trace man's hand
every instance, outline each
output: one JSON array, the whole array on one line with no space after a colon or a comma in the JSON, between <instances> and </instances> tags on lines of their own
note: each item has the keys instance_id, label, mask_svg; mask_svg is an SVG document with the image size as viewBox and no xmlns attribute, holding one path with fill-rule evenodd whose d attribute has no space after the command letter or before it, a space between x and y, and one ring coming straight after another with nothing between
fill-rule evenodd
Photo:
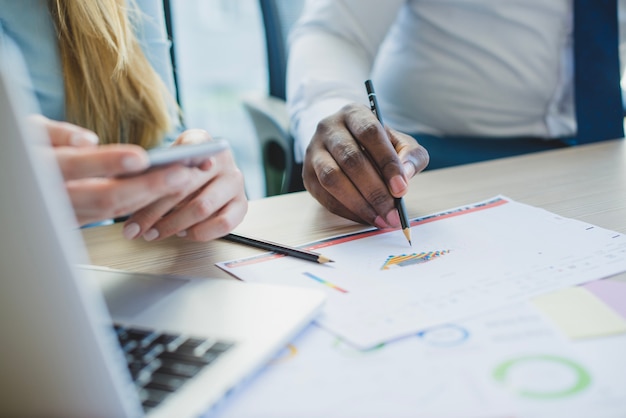
<instances>
[{"instance_id":1,"label":"man's hand","mask_svg":"<svg viewBox=\"0 0 626 418\"><path fill-rule=\"evenodd\" d=\"M333 213L358 222L374 225L379 228L400 227L399 215L395 208L393 198L404 196L408 189L408 180L427 166L429 159L427 151L416 142L412 137L389 128L383 128L369 108L362 105L353 104L344 107L338 112L321 121L307 149L303 166L303 179L305 187L319 202Z\"/></svg>"}]
</instances>

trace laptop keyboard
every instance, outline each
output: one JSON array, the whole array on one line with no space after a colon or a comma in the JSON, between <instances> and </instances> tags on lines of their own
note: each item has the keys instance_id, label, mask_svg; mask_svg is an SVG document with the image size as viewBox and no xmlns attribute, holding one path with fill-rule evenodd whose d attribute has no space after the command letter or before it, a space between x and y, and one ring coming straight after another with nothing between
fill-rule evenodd
<instances>
[{"instance_id":1,"label":"laptop keyboard","mask_svg":"<svg viewBox=\"0 0 626 418\"><path fill-rule=\"evenodd\" d=\"M234 345L232 342L220 341L214 339L198 338L168 333L162 333L148 329L124 326L116 324L114 328L126 358L129 370L137 388L144 410L147 411L157 406L171 394L177 390Z\"/></svg>"}]
</instances>

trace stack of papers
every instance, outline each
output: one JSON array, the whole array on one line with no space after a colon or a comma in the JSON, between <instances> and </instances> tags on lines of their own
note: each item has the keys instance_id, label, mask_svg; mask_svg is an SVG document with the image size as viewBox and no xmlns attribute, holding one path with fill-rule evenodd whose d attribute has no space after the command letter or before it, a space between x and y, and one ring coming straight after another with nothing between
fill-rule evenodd
<instances>
[{"instance_id":1,"label":"stack of papers","mask_svg":"<svg viewBox=\"0 0 626 418\"><path fill-rule=\"evenodd\" d=\"M228 403L220 413L222 417L312 416L338 417L353 416L470 417L589 417L624 418L626 409L626 291L626 282L609 278L626 271L626 235L571 219L497 195L492 199L411 220L413 247L409 247L400 231L369 230L354 234L333 237L302 246L333 259L335 263L317 264L271 253L217 264L242 280L322 289L328 294L328 303L315 324L284 350L248 390L239 394L241 401Z\"/></svg>"},{"instance_id":2,"label":"stack of papers","mask_svg":"<svg viewBox=\"0 0 626 418\"><path fill-rule=\"evenodd\" d=\"M565 218L545 210L517 202L503 196L497 196L489 200L412 220L411 227L413 246L409 247L399 231L371 230L355 234L335 237L306 245L306 249L321 252L336 262L324 264L317 264L289 257L272 254L221 263L218 266L244 281L268 283L322 289L328 294L327 306L318 321L319 325L360 349L365 349L445 323L469 318L486 311L528 300L532 297L611 276L626 271L626 237L622 234L572 219Z\"/></svg>"}]
</instances>

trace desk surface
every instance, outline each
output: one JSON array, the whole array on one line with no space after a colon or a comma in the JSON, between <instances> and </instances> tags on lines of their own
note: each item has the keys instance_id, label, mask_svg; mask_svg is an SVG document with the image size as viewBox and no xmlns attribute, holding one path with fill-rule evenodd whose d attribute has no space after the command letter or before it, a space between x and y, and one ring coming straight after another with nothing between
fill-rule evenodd
<instances>
[{"instance_id":1,"label":"desk surface","mask_svg":"<svg viewBox=\"0 0 626 418\"><path fill-rule=\"evenodd\" d=\"M599 226L626 233L626 142L621 140L600 143L544 152L421 173L412 179L410 191L405 200L409 216L413 218L481 200L500 194L521 202L544 208L563 216L579 219ZM85 229L83 234L93 264L128 270L205 277L231 277L213 264L217 262L251 256L263 251L220 240L206 243L189 242L175 237L159 242L127 241L122 237L121 224ZM306 191L251 201L246 219L234 232L292 245L298 245L334 235L357 231L364 227L331 214L321 207Z\"/></svg>"}]
</instances>

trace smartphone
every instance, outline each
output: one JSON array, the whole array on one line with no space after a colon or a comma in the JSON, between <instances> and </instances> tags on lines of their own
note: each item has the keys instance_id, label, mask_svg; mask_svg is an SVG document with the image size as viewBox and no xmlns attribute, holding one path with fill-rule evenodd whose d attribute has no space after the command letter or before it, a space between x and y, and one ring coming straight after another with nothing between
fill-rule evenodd
<instances>
[{"instance_id":1,"label":"smartphone","mask_svg":"<svg viewBox=\"0 0 626 418\"><path fill-rule=\"evenodd\" d=\"M210 157L229 148L228 140L220 139L210 141L196 144L182 145L151 149L148 153L150 164L150 168L162 166L175 163L179 163L191 167L199 165Z\"/></svg>"}]
</instances>

